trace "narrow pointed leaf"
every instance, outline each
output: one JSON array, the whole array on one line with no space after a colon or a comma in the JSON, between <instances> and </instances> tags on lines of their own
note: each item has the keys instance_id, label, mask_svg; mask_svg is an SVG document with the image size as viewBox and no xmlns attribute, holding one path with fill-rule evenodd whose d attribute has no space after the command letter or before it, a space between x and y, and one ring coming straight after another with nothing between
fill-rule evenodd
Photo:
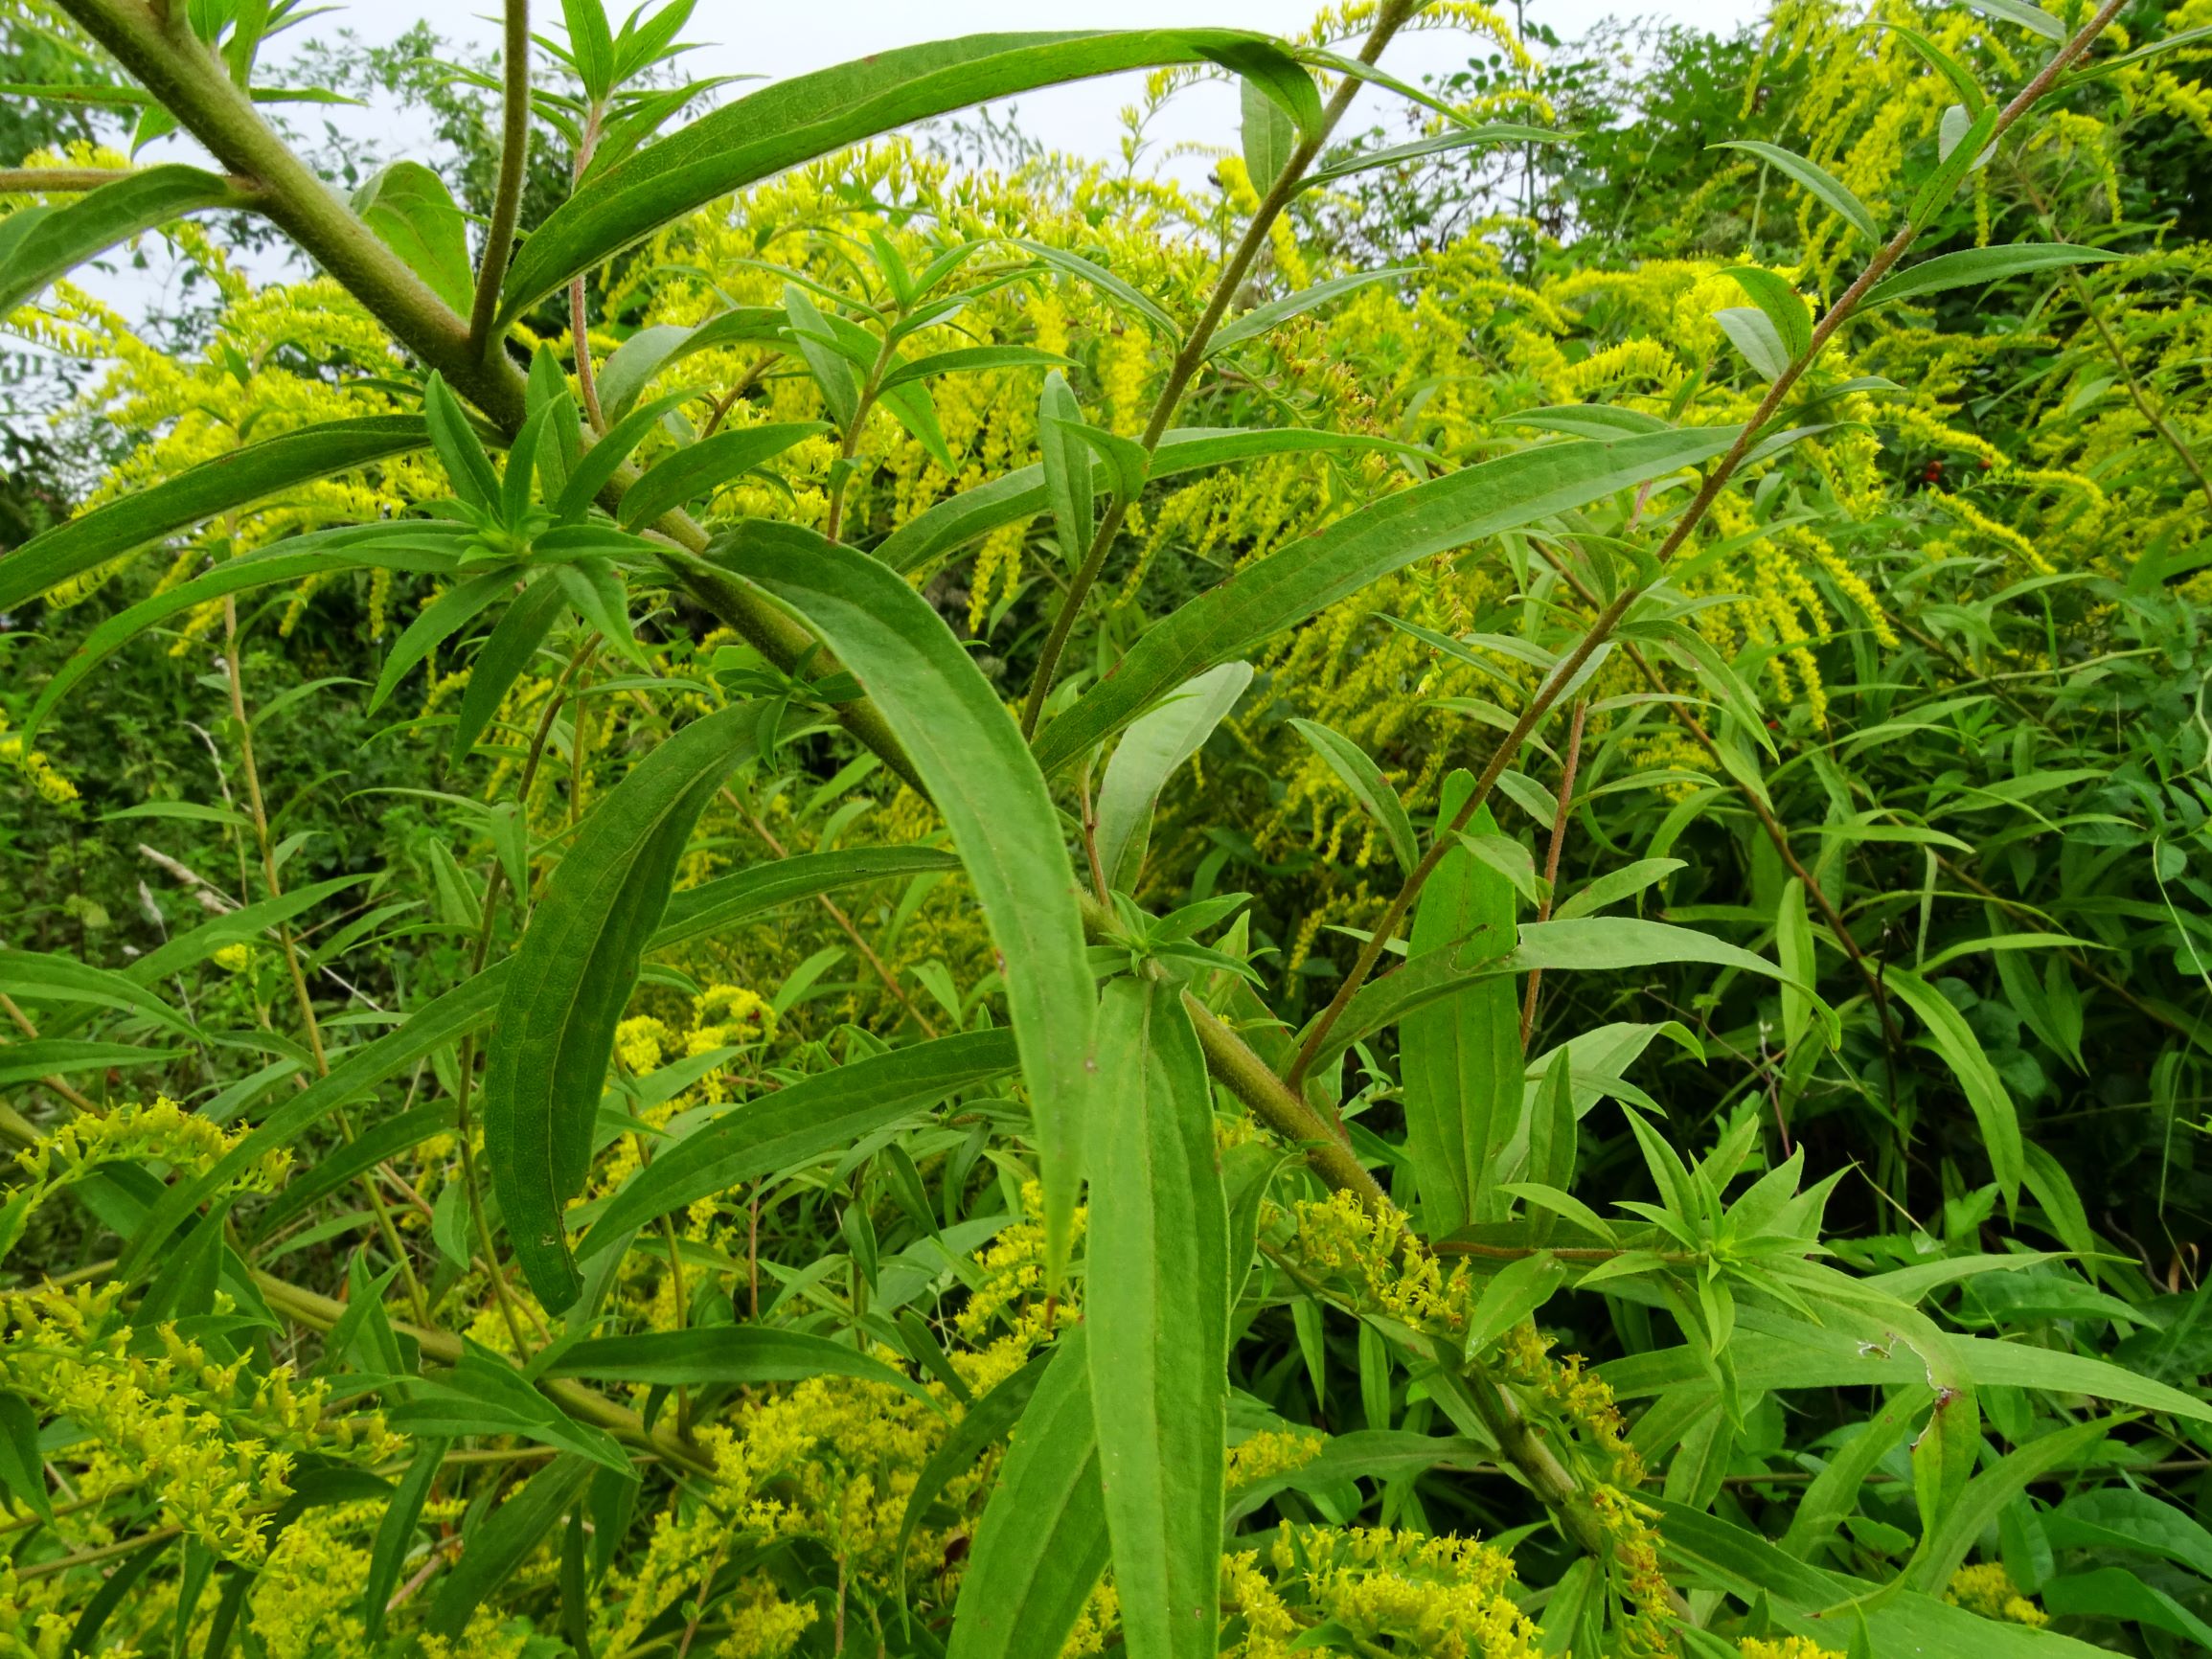
<instances>
[{"instance_id":1,"label":"narrow pointed leaf","mask_svg":"<svg viewBox=\"0 0 2212 1659\"><path fill-rule=\"evenodd\" d=\"M1106 679L1038 734L1036 748L1040 768L1049 776L1118 730L1171 690L1220 661L1229 660L1386 575L1416 562L1667 475L1722 452L1734 439L1735 428L1704 428L1610 441L1585 440L1539 445L1396 493L1247 566L1150 628Z\"/></svg>"},{"instance_id":2,"label":"narrow pointed leaf","mask_svg":"<svg viewBox=\"0 0 2212 1659\"><path fill-rule=\"evenodd\" d=\"M912 1378L847 1344L801 1331L752 1325L723 1325L584 1340L565 1350L547 1367L545 1375L668 1386L794 1382L819 1375L843 1375L891 1386L928 1401L929 1396Z\"/></svg>"},{"instance_id":3,"label":"narrow pointed leaf","mask_svg":"<svg viewBox=\"0 0 2212 1659\"><path fill-rule=\"evenodd\" d=\"M427 1626L432 1634L451 1640L461 1637L473 1613L521 1568L527 1558L582 1493L595 1466L575 1454L563 1454L530 1476L520 1490L494 1509L479 1514L459 1561L444 1575L431 1608Z\"/></svg>"},{"instance_id":4,"label":"narrow pointed leaf","mask_svg":"<svg viewBox=\"0 0 2212 1659\"><path fill-rule=\"evenodd\" d=\"M2010 1203L2023 1176L2024 1148L2013 1098L1966 1018L1935 986L1909 970L1892 967L1884 970L1884 983L1927 1027L1931 1044L1956 1079L1974 1114L1995 1178Z\"/></svg>"},{"instance_id":5,"label":"narrow pointed leaf","mask_svg":"<svg viewBox=\"0 0 2212 1659\"><path fill-rule=\"evenodd\" d=\"M1081 1168L1082 1121L1095 1002L1072 865L1045 784L1005 708L939 614L896 574L867 556L793 526L754 523L722 544L718 562L791 607L819 634L872 698L928 788L964 862L1002 965L1007 1003L1033 1111L1044 1193L1051 1279L1065 1261Z\"/></svg>"},{"instance_id":6,"label":"narrow pointed leaf","mask_svg":"<svg viewBox=\"0 0 2212 1659\"><path fill-rule=\"evenodd\" d=\"M2065 243L2019 243L1942 254L1888 275L1869 289L1860 304L1862 309L1961 286L1988 284L2007 278L2110 261L2123 257L2109 251Z\"/></svg>"},{"instance_id":7,"label":"narrow pointed leaf","mask_svg":"<svg viewBox=\"0 0 2212 1659\"><path fill-rule=\"evenodd\" d=\"M1033 1659L1060 1651L1107 1562L1109 1544L1095 1430L1084 1327L1079 1325L1062 1337L1026 1409L977 1532L955 1608L946 1659Z\"/></svg>"},{"instance_id":8,"label":"narrow pointed leaf","mask_svg":"<svg viewBox=\"0 0 2212 1659\"><path fill-rule=\"evenodd\" d=\"M504 328L553 289L689 211L777 172L916 122L1046 85L1115 72L1221 58L1222 55L1262 48L1289 60L1265 37L1218 29L981 34L888 51L772 84L678 129L587 182L533 232L507 272L498 324Z\"/></svg>"},{"instance_id":9,"label":"narrow pointed leaf","mask_svg":"<svg viewBox=\"0 0 2212 1659\"><path fill-rule=\"evenodd\" d=\"M1098 797L1096 841L1101 863L1111 886L1133 894L1147 850L1155 803L1170 777L1197 753L1252 681L1253 670L1247 662L1227 663L1193 680L1138 720L1124 734L1106 766Z\"/></svg>"},{"instance_id":10,"label":"narrow pointed leaf","mask_svg":"<svg viewBox=\"0 0 2212 1659\"><path fill-rule=\"evenodd\" d=\"M1204 1659L1217 1649L1228 1334L1227 1214L1214 1149L1211 1084L1179 989L1160 982L1123 977L1108 986L1101 1011L1086 1264L1085 1318L1101 1470L1126 1644L1136 1659Z\"/></svg>"},{"instance_id":11,"label":"narrow pointed leaf","mask_svg":"<svg viewBox=\"0 0 2212 1659\"><path fill-rule=\"evenodd\" d=\"M1019 1059L1011 1034L1002 1029L962 1034L856 1060L812 1076L723 1113L690 1134L661 1146L653 1159L635 1172L602 1211L579 1254L589 1258L604 1244L695 1200L821 1157L966 1088L979 1085L1014 1071Z\"/></svg>"},{"instance_id":12,"label":"narrow pointed leaf","mask_svg":"<svg viewBox=\"0 0 2212 1659\"><path fill-rule=\"evenodd\" d=\"M1323 724L1294 717L1288 722L1345 785L1378 827L1401 872L1409 875L1420 859L1418 840L1400 798L1372 759L1351 739Z\"/></svg>"},{"instance_id":13,"label":"narrow pointed leaf","mask_svg":"<svg viewBox=\"0 0 2212 1659\"><path fill-rule=\"evenodd\" d=\"M1409 1156L1427 1231L1438 1238L1477 1221L1498 1219L1498 1200L1489 1188L1493 1161L1518 1124L1523 1089L1518 997L1510 976L1471 984L1404 1016L1401 1029L1401 1068ZM1511 882L1458 844L1440 860L1417 901L1410 942L1411 959L1454 947L1471 961L1504 957L1514 946L1517 905ZM1440 825L1453 817L1472 786L1472 777L1462 771L1447 779L1439 810ZM1494 832L1496 827L1486 807L1470 824L1478 832Z\"/></svg>"},{"instance_id":14,"label":"narrow pointed leaf","mask_svg":"<svg viewBox=\"0 0 2212 1659\"><path fill-rule=\"evenodd\" d=\"M737 704L684 728L637 764L593 812L547 885L507 977L484 1081L483 1119L488 1161L518 1261L544 1306L558 1312L572 1303L582 1284L566 1244L562 1211L583 1182L614 1031L635 986L640 954L660 920L690 830L725 773L751 751L758 724L755 709Z\"/></svg>"},{"instance_id":15,"label":"narrow pointed leaf","mask_svg":"<svg viewBox=\"0 0 2212 1659\"><path fill-rule=\"evenodd\" d=\"M72 269L132 238L192 213L252 206L254 198L220 176L193 167L170 164L149 168L93 190L61 206L39 205L19 209L0 219L0 316L13 310Z\"/></svg>"},{"instance_id":16,"label":"narrow pointed leaf","mask_svg":"<svg viewBox=\"0 0 2212 1659\"><path fill-rule=\"evenodd\" d=\"M1849 189L1821 167L1808 159L1771 144L1749 140L1731 140L1715 147L1743 150L1771 165L1838 215L1872 244L1881 241L1881 233L1871 213Z\"/></svg>"},{"instance_id":17,"label":"narrow pointed leaf","mask_svg":"<svg viewBox=\"0 0 2212 1659\"><path fill-rule=\"evenodd\" d=\"M929 507L892 534L876 550L876 557L895 570L911 573L934 558L1005 525L1045 511L1051 505L1042 467L1033 464ZM1168 433L1154 452L1149 477L1154 481L1214 466L1284 454L1337 448L1422 454L1417 448L1392 440L1295 428L1259 430L1193 428Z\"/></svg>"},{"instance_id":18,"label":"narrow pointed leaf","mask_svg":"<svg viewBox=\"0 0 2212 1659\"><path fill-rule=\"evenodd\" d=\"M818 421L772 423L751 428L727 429L679 449L650 468L622 497L620 521L625 528L634 528L731 482L826 427Z\"/></svg>"},{"instance_id":19,"label":"narrow pointed leaf","mask_svg":"<svg viewBox=\"0 0 2212 1659\"><path fill-rule=\"evenodd\" d=\"M11 610L57 584L170 534L302 484L325 478L428 445L424 420L412 415L372 417L320 424L247 445L146 489L134 491L44 532L0 558L0 611Z\"/></svg>"}]
</instances>

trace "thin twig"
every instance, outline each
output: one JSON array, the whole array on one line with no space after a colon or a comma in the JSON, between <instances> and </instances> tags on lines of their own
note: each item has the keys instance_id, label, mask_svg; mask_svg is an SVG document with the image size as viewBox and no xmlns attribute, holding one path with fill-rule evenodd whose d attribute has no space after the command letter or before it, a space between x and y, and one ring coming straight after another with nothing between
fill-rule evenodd
<instances>
[{"instance_id":1,"label":"thin twig","mask_svg":"<svg viewBox=\"0 0 2212 1659\"><path fill-rule=\"evenodd\" d=\"M1441 833L1393 898L1326 1009L1311 1024L1284 1080L1295 1091L1326 1044L1327 1037L1373 969L1443 854L1492 793L1499 779L1552 707L1650 587L1627 586L1601 614L1538 690L1494 752L1476 784L1445 833ZM1914 241L1920 228L1909 221L1886 240L1813 329L1808 348L1775 377L1764 398L1657 548L1653 562L1663 569L1701 523L1798 382L1875 284L1899 261ZM2107 0L2094 16L2065 43L2001 112L1989 138L1994 145L2036 102L2112 19L2126 0Z\"/></svg>"},{"instance_id":2,"label":"thin twig","mask_svg":"<svg viewBox=\"0 0 2212 1659\"><path fill-rule=\"evenodd\" d=\"M1207 348L1232 301L1268 239L1274 222L1298 193L1305 174L1360 90L1361 80L1347 75L1332 98L1317 127L1303 138L1260 202L1215 285L1205 308L1178 348L1139 443L1148 455L1157 448L1189 386L1205 360ZM1020 726L1024 739L1034 737L1069 637L1132 503L1117 490L1068 586L1043 644L1023 708ZM1418 7L1414 0L1384 0L1357 58L1372 65Z\"/></svg>"}]
</instances>

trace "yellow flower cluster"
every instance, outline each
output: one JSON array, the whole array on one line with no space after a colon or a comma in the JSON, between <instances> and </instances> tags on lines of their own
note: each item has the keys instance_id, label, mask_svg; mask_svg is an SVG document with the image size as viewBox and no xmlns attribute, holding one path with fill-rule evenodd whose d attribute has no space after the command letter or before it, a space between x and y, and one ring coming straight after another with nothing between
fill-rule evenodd
<instances>
[{"instance_id":1,"label":"yellow flower cluster","mask_svg":"<svg viewBox=\"0 0 2212 1659\"><path fill-rule=\"evenodd\" d=\"M1266 1557L1275 1582L1262 1582L1253 1555L1234 1557L1227 1567L1225 1590L1245 1614L1248 1634L1239 1652L1243 1659L1275 1659L1291 1651L1285 1601L1300 1602L1312 1617L1337 1624L1360 1643L1393 1642L1428 1659L1533 1659L1541 1651L1539 1633L1511 1597L1516 1579L1511 1556L1482 1541L1378 1528L1329 1529L1283 1524Z\"/></svg>"},{"instance_id":2,"label":"yellow flower cluster","mask_svg":"<svg viewBox=\"0 0 2212 1659\"><path fill-rule=\"evenodd\" d=\"M166 1322L153 1329L154 1352L118 1315L121 1286L26 1293L6 1303L10 1329L0 1347L0 1381L40 1401L49 1414L69 1418L150 1490L169 1518L223 1558L256 1561L263 1555L265 1517L291 1493L289 1477L299 1456L387 1458L401 1448L377 1416L329 1416L327 1384L295 1385L288 1365L259 1373L243 1357L220 1362Z\"/></svg>"},{"instance_id":3,"label":"yellow flower cluster","mask_svg":"<svg viewBox=\"0 0 2212 1659\"><path fill-rule=\"evenodd\" d=\"M244 1131L230 1131L188 1111L165 1096L150 1102L123 1102L103 1116L83 1115L70 1120L13 1156L26 1180L9 1191L0 1205L0 1258L19 1238L31 1216L52 1195L106 1163L148 1161L191 1178L205 1175L243 1138ZM281 1184L291 1162L290 1151L280 1148L259 1155L228 1181L228 1192L271 1193Z\"/></svg>"},{"instance_id":4,"label":"yellow flower cluster","mask_svg":"<svg viewBox=\"0 0 2212 1659\"><path fill-rule=\"evenodd\" d=\"M1295 1252L1304 1265L1349 1281L1360 1305L1415 1329L1446 1335L1465 1329L1473 1299L1472 1277L1464 1262L1446 1273L1439 1260L1425 1248L1403 1214L1386 1205L1370 1210L1353 1193L1337 1191L1324 1199L1299 1201L1289 1212L1296 1232Z\"/></svg>"},{"instance_id":5,"label":"yellow flower cluster","mask_svg":"<svg viewBox=\"0 0 2212 1659\"><path fill-rule=\"evenodd\" d=\"M1079 1314L1072 1286L1063 1286L1056 1307L1044 1297L1045 1239L1042 1189L1036 1181L1028 1181L1020 1189L1024 1218L1008 1226L975 1258L979 1276L954 1321L958 1332L970 1342L981 1340L994 1326L1003 1323L1015 1339L1028 1346L1042 1342ZM1087 1206L1078 1206L1074 1213L1073 1240L1080 1244L1087 1223Z\"/></svg>"},{"instance_id":6,"label":"yellow flower cluster","mask_svg":"<svg viewBox=\"0 0 2212 1659\"><path fill-rule=\"evenodd\" d=\"M1738 1648L1743 1659L1846 1659L1842 1653L1819 1646L1810 1639L1793 1635L1775 1639L1746 1637L1739 1639Z\"/></svg>"},{"instance_id":7,"label":"yellow flower cluster","mask_svg":"<svg viewBox=\"0 0 2212 1659\"><path fill-rule=\"evenodd\" d=\"M2002 1563L1991 1562L1962 1566L1952 1577L1945 1592L1945 1601L1986 1618L2031 1626L2046 1625L2049 1615L2018 1588Z\"/></svg>"},{"instance_id":8,"label":"yellow flower cluster","mask_svg":"<svg viewBox=\"0 0 2212 1659\"><path fill-rule=\"evenodd\" d=\"M34 793L51 806L66 810L75 810L80 793L75 784L58 769L44 752L27 747L20 734L9 733L6 713L0 710L0 766L18 772Z\"/></svg>"},{"instance_id":9,"label":"yellow flower cluster","mask_svg":"<svg viewBox=\"0 0 2212 1659\"><path fill-rule=\"evenodd\" d=\"M1572 1353L1560 1360L1551 1355L1552 1340L1542 1335L1531 1321L1522 1321L1502 1338L1498 1354L1505 1376L1537 1394L1578 1429L1578 1446L1594 1460L1594 1472L1608 1484L1632 1489L1642 1484L1646 1476L1641 1458L1629 1438L1627 1421L1618 1409L1609 1385L1585 1371L1584 1356Z\"/></svg>"},{"instance_id":10,"label":"yellow flower cluster","mask_svg":"<svg viewBox=\"0 0 2212 1659\"><path fill-rule=\"evenodd\" d=\"M1326 1436L1313 1432L1265 1430L1252 1434L1228 1449L1225 1481L1230 1489L1250 1486L1302 1468L1318 1457L1327 1445Z\"/></svg>"}]
</instances>

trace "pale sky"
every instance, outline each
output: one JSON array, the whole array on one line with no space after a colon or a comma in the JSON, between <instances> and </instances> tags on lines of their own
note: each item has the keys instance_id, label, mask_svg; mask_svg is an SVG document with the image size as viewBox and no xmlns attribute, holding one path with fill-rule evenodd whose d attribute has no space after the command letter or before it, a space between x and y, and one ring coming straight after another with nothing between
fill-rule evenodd
<instances>
[{"instance_id":1,"label":"pale sky","mask_svg":"<svg viewBox=\"0 0 2212 1659\"><path fill-rule=\"evenodd\" d=\"M1306 28L1318 0L699 0L683 36L699 47L681 61L694 77L745 75L781 79L898 46L971 33L1093 27L1216 26L1290 34ZM1136 98L1142 76L1129 74L1054 87L1015 100L1021 128L1053 149L1088 159L1118 158L1122 130L1118 112ZM1765 13L1767 0L1493 0L1502 14L1546 25L1569 42L1611 15L1730 32ZM424 0L374 0L373 4L339 5L299 27L291 41L350 28L370 44L386 44L422 17L453 44L488 50L500 33L488 0L435 7ZM1183 91L1148 129L1154 148L1139 166L1197 183L1207 170L1203 159L1167 161L1166 152L1178 146L1236 147L1239 124L1237 89L1227 82L1203 83ZM1403 34L1386 56L1383 66L1410 82L1463 66L1474 42L1455 30ZM381 151L406 150L392 111L292 104L285 113L310 133L327 119L350 131L375 136ZM83 273L79 281L129 310L164 283L157 273ZM1350 128L1399 117L1401 101L1368 88L1351 114ZM195 144L181 136L148 146L139 160L207 162ZM531 11L539 31L559 35L559 0L537 0ZM262 281L282 275L282 261L253 258L246 262ZM284 80L285 36L268 53L269 79ZM606 0L618 19L637 0ZM742 83L723 90L729 98L756 88Z\"/></svg>"},{"instance_id":2,"label":"pale sky","mask_svg":"<svg viewBox=\"0 0 2212 1659\"><path fill-rule=\"evenodd\" d=\"M1094 27L1215 26L1288 34L1303 31L1319 8L1319 0L699 0L684 36L700 47L682 60L688 74L788 77L890 48L970 33ZM1093 160L1117 156L1121 133L1118 113L1135 95L1141 76L1121 75L1038 91L1016 100L1022 128L1053 148ZM1564 41L1579 37L1608 16L1629 16L1728 32L1764 14L1767 0L1494 0L1502 14L1548 26ZM488 50L499 34L489 4L443 9L404 0L340 7L302 26L300 34L349 27L372 43L387 42L423 16L447 39ZM1183 143L1234 147L1239 108L1232 84L1199 85L1181 95L1152 129L1162 149ZM1405 33L1392 46L1383 65L1409 82L1463 66L1471 42L1456 30ZM533 16L540 31L558 33L559 0L537 0ZM1354 120L1382 113L1389 100L1370 89L1354 111ZM353 111L301 110L304 119L363 120ZM609 12L619 17L637 0L607 0ZM1195 166L1178 170L1195 179L1204 170ZM732 97L754 88L741 84L725 90Z\"/></svg>"}]
</instances>

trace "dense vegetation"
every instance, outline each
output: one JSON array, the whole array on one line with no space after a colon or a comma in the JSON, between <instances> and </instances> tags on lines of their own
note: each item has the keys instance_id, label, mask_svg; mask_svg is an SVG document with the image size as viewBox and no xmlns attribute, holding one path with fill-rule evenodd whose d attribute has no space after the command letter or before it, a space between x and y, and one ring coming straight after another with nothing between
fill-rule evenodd
<instances>
[{"instance_id":1,"label":"dense vegetation","mask_svg":"<svg viewBox=\"0 0 2212 1659\"><path fill-rule=\"evenodd\" d=\"M2212 3L1784 4L1743 37L1621 30L1566 45L1459 0L1352 0L1294 42L1200 29L951 40L751 91L687 79L688 0L610 21L595 0L508 17L504 55L460 63L426 27L371 52L293 0L14 0L0 9L0 296L12 396L0 478L0 1654L1054 1655L2151 1655L2212 1649L2212 1323L2203 1290L2212 999L2212 483L2204 469L2212 336ZM1071 164L970 105L1106 71L1141 71L1124 167ZM1147 125L1197 77L1241 80L1243 116L1199 188L1152 176ZM1386 46L1407 28L1460 31L1467 70L1420 88L1391 79ZM432 148L392 154L314 113L359 96ZM141 156L181 129L217 170Z\"/></svg>"}]
</instances>

